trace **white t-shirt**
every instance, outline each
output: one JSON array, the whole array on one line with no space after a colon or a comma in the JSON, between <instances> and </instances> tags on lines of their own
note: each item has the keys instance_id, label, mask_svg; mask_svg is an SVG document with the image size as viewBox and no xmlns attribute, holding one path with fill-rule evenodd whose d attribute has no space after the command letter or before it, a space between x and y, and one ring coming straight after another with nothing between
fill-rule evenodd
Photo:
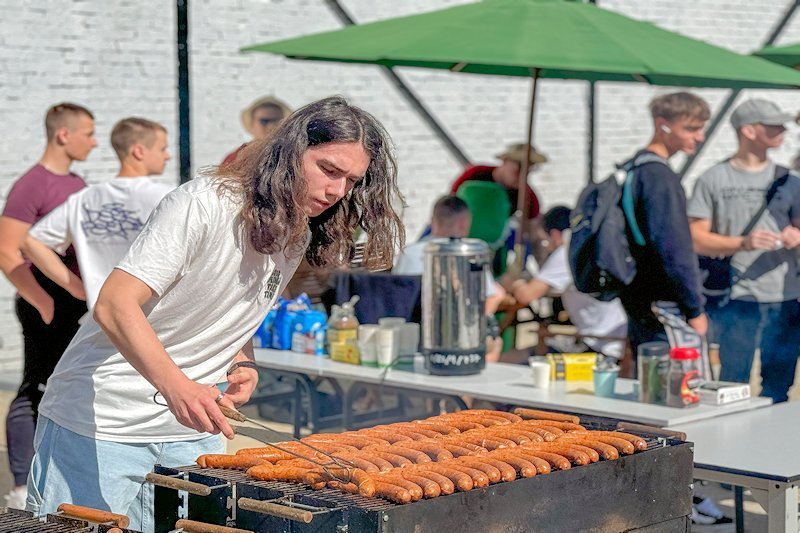
<instances>
[{"instance_id":1,"label":"white t-shirt","mask_svg":"<svg viewBox=\"0 0 800 533\"><path fill-rule=\"evenodd\" d=\"M395 259L395 263L392 269L392 273L402 275L421 275L424 271L424 248L428 241L424 239L406 246L403 250ZM496 294L495 282L490 272L486 268L486 297L490 297Z\"/></svg>"},{"instance_id":2,"label":"white t-shirt","mask_svg":"<svg viewBox=\"0 0 800 533\"><path fill-rule=\"evenodd\" d=\"M586 294L578 292L575 288L567 257L567 245L561 245L551 254L542 266L536 277L562 294L562 303L581 336L592 335L611 337L625 337L627 333L627 317L619 299L608 302L599 301ZM624 342L584 338L584 342L594 350L609 356L621 358L623 354Z\"/></svg>"},{"instance_id":3,"label":"white t-shirt","mask_svg":"<svg viewBox=\"0 0 800 533\"><path fill-rule=\"evenodd\" d=\"M74 245L87 297L87 304L90 310L94 307L101 287L112 270L124 256L159 201L176 187L150 177L124 178L117 177L107 182L85 188L71 196L63 203L34 225L30 231L31 235L52 249L63 255L70 245Z\"/></svg>"},{"instance_id":4,"label":"white t-shirt","mask_svg":"<svg viewBox=\"0 0 800 533\"><path fill-rule=\"evenodd\" d=\"M281 251L269 257L256 252L250 245L238 214L240 207L230 196L219 197L214 181L201 175L167 195L158 206L118 267L146 283L158 295L143 305L143 310L160 341L173 360L191 380L210 386L222 381L233 358L252 336L264 319L269 309L293 274L301 258L287 259ZM101 440L137 443L149 443L191 440L207 436L180 424L168 408L154 402L155 388L128 363L93 319L81 327L54 370L39 408L40 413L73 432Z\"/></svg>"}]
</instances>

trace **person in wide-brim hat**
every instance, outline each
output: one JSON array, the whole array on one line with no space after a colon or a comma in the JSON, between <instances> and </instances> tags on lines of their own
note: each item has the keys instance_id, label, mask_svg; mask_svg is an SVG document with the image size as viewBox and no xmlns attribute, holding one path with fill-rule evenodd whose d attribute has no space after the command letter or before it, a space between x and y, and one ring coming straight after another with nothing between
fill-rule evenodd
<instances>
[{"instance_id":1,"label":"person in wide-brim hat","mask_svg":"<svg viewBox=\"0 0 800 533\"><path fill-rule=\"evenodd\" d=\"M265 96L255 100L244 109L242 111L240 115L241 124L246 131L251 134L254 140L259 140L270 136L280 123L283 120L292 113L292 109L283 101L273 96ZM239 153L247 144L247 142L226 156L223 163L229 163L236 159Z\"/></svg>"}]
</instances>

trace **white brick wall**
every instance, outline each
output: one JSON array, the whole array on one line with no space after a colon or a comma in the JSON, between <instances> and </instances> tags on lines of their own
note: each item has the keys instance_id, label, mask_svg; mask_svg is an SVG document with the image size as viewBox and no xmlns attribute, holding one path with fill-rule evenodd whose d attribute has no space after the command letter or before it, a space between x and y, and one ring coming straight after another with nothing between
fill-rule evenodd
<instances>
[{"instance_id":1,"label":"white brick wall","mask_svg":"<svg viewBox=\"0 0 800 533\"><path fill-rule=\"evenodd\" d=\"M175 3L162 0L0 1L0 117L7 133L0 144L0 198L3 202L12 182L37 159L43 147L42 116L48 105L64 99L85 104L96 113L99 145L88 161L74 167L92 183L112 176L117 164L107 140L112 124L125 115L138 114L163 122L169 129L173 148L177 126L175 28ZM445 192L461 167L376 67L293 61L266 54L239 54L240 46L342 27L324 0L190 0L190 24L193 162L196 167L215 163L246 138L238 120L239 110L259 95L275 94L295 106L338 92L383 120L395 141L400 168L400 182L409 206L402 213L412 239L426 222L434 198ZM505 144L525 138L530 81L398 68L401 75L474 162L490 161ZM758 48L786 8L790 0L661 0L599 0L603 7L745 53ZM586 178L586 82L545 80L540 86L535 142L552 160L532 177L544 206L573 202ZM671 90L640 85L601 83L597 93L597 173L600 177L646 141L651 131L645 105L654 95ZM463 0L341 0L358 23L460 5ZM3 280L0 284L0 367L18 359L21 348L10 286ZM689 188L699 172L731 152L735 141L727 124L719 130L685 182ZM792 112L798 109L797 92L747 91L744 96L767 96ZM786 163L799 148L796 128L791 129L784 147L773 156ZM795 16L777 44L800 41L800 24ZM717 109L728 93L724 90L698 90ZM176 176L176 160L167 167L167 175Z\"/></svg>"}]
</instances>

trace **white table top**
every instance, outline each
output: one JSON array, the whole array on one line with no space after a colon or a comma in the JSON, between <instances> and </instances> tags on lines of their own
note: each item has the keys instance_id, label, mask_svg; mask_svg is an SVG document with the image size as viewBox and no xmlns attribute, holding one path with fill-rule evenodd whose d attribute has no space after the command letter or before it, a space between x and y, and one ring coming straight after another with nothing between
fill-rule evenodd
<instances>
[{"instance_id":1,"label":"white table top","mask_svg":"<svg viewBox=\"0 0 800 533\"><path fill-rule=\"evenodd\" d=\"M385 372L384 385L447 395L469 396L489 401L565 411L572 413L609 417L661 427L673 426L767 406L772 402L767 398L754 398L721 406L702 405L684 409L641 403L635 400L633 388L635 380L617 379L615 398L595 397L592 382L555 382L547 389L533 388L528 366L499 363L492 363L480 374L465 376L433 376L422 371L417 373L406 370L390 369ZM287 351L255 349L255 361L262 367L305 374L310 376L352 380L375 384L381 383L384 373L382 369L336 362L329 359Z\"/></svg>"},{"instance_id":2,"label":"white table top","mask_svg":"<svg viewBox=\"0 0 800 533\"><path fill-rule=\"evenodd\" d=\"M703 468L786 482L794 482L800 479L800 401L777 404L768 409L761 409L739 413L723 418L677 425L669 428L687 433L687 440L695 443L694 459L696 468Z\"/></svg>"}]
</instances>

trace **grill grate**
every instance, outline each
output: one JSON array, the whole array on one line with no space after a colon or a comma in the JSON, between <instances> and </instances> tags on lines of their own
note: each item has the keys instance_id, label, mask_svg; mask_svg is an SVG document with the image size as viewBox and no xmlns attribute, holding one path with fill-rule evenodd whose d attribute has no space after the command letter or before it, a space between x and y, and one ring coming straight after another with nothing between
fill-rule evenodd
<instances>
[{"instance_id":1,"label":"grill grate","mask_svg":"<svg viewBox=\"0 0 800 533\"><path fill-rule=\"evenodd\" d=\"M29 533L87 533L93 531L87 522L70 520L69 523L58 523L57 517L48 516L48 522L44 522L35 516L30 512L8 508L0 508L0 532Z\"/></svg>"}]
</instances>

